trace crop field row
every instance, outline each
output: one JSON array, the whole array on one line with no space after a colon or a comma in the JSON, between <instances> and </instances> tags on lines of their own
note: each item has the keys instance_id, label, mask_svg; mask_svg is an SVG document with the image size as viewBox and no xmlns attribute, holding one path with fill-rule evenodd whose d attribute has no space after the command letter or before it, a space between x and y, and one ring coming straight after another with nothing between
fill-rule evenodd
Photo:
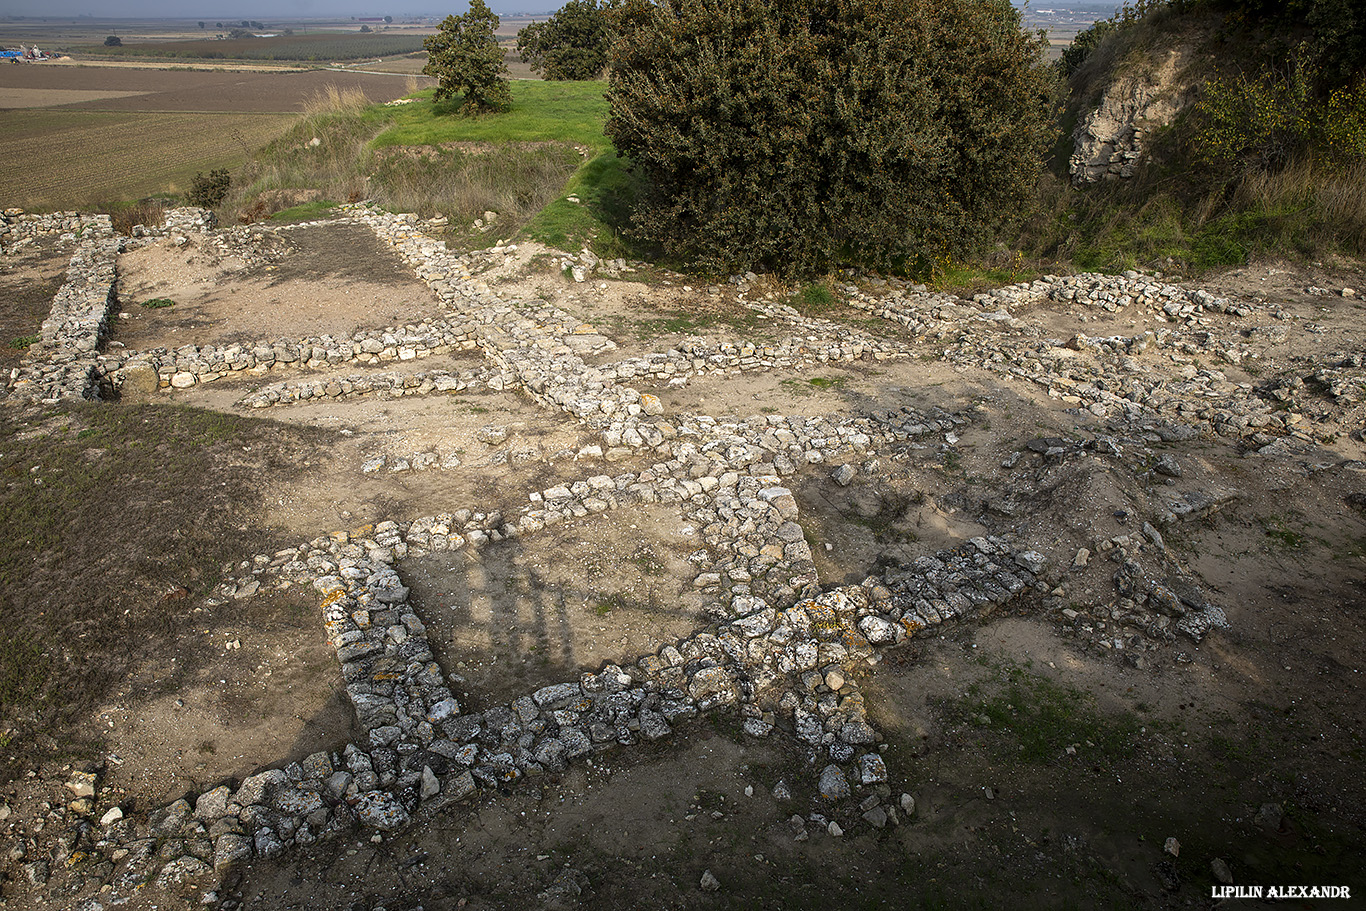
<instances>
[{"instance_id":1,"label":"crop field row","mask_svg":"<svg viewBox=\"0 0 1366 911\"><path fill-rule=\"evenodd\" d=\"M273 38L246 38L222 40L201 40L134 44L126 43L119 47L94 46L80 49L82 54L94 56L206 59L328 61L360 59L410 53L422 50L423 36L412 34L330 34L284 36Z\"/></svg>"},{"instance_id":2,"label":"crop field row","mask_svg":"<svg viewBox=\"0 0 1366 911\"><path fill-rule=\"evenodd\" d=\"M166 191L184 191L195 172L236 165L252 150L283 134L294 119L292 115L54 111L0 111L0 159L7 163L0 171L0 205L33 208L90 207L92 200L126 201Z\"/></svg>"},{"instance_id":3,"label":"crop field row","mask_svg":"<svg viewBox=\"0 0 1366 911\"><path fill-rule=\"evenodd\" d=\"M299 113L310 99L334 87L339 90L361 88L372 102L384 102L403 96L409 90L405 76L386 76L317 69L300 72L236 72L225 70L176 70L91 66L0 66L0 100L13 96L41 101L44 92L53 92L46 106L63 105L91 110L129 112L254 112ZM73 93L97 91L104 97L79 102ZM3 106L35 106L29 103Z\"/></svg>"}]
</instances>

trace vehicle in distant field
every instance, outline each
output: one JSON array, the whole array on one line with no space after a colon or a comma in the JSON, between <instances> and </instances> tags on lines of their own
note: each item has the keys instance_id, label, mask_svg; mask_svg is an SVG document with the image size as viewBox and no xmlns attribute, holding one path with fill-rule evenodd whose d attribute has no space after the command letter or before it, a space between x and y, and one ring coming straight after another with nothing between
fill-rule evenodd
<instances>
[{"instance_id":1,"label":"vehicle in distant field","mask_svg":"<svg viewBox=\"0 0 1366 911\"><path fill-rule=\"evenodd\" d=\"M44 53L37 46L27 47L21 45L18 50L6 49L0 51L0 60L8 59L16 63L23 61L33 61L49 59L54 59L59 55Z\"/></svg>"}]
</instances>

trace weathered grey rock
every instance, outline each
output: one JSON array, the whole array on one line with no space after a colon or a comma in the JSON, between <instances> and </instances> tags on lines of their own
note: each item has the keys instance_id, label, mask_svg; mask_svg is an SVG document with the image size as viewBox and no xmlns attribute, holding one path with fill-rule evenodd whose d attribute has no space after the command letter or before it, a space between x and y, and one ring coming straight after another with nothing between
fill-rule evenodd
<instances>
[{"instance_id":1,"label":"weathered grey rock","mask_svg":"<svg viewBox=\"0 0 1366 911\"><path fill-rule=\"evenodd\" d=\"M1280 830L1283 819L1283 809L1280 803L1269 802L1260 806L1254 818L1255 824L1262 828L1275 832Z\"/></svg>"},{"instance_id":2,"label":"weathered grey rock","mask_svg":"<svg viewBox=\"0 0 1366 911\"><path fill-rule=\"evenodd\" d=\"M289 779L281 769L270 769L249 777L243 781L234 798L237 803L243 806L259 804L268 804L276 791L289 785Z\"/></svg>"},{"instance_id":3,"label":"weathered grey rock","mask_svg":"<svg viewBox=\"0 0 1366 911\"><path fill-rule=\"evenodd\" d=\"M882 645L894 643L897 637L897 626L885 618L875 615L868 615L859 620L858 627L872 645Z\"/></svg>"},{"instance_id":4,"label":"weathered grey rock","mask_svg":"<svg viewBox=\"0 0 1366 911\"><path fill-rule=\"evenodd\" d=\"M841 800L849 797L852 793L847 779L843 771L839 766L832 764L826 766L822 771L819 778L819 793L822 798L828 800Z\"/></svg>"},{"instance_id":5,"label":"weathered grey rock","mask_svg":"<svg viewBox=\"0 0 1366 911\"><path fill-rule=\"evenodd\" d=\"M392 831L400 828L408 822L409 816L408 812L394 796L386 791L374 790L361 794L355 808L357 817L362 825L384 831Z\"/></svg>"},{"instance_id":6,"label":"weathered grey rock","mask_svg":"<svg viewBox=\"0 0 1366 911\"><path fill-rule=\"evenodd\" d=\"M688 694L694 701L718 704L735 699L737 695L734 682L725 669L721 667L710 667L698 671L689 681Z\"/></svg>"},{"instance_id":7,"label":"weathered grey rock","mask_svg":"<svg viewBox=\"0 0 1366 911\"><path fill-rule=\"evenodd\" d=\"M468 770L448 780L445 787L445 793L454 800L462 800L476 792L477 786L472 775Z\"/></svg>"},{"instance_id":8,"label":"weathered grey rock","mask_svg":"<svg viewBox=\"0 0 1366 911\"><path fill-rule=\"evenodd\" d=\"M190 856L182 856L167 864L156 877L156 885L163 889L178 885L212 872L208 864L197 858Z\"/></svg>"},{"instance_id":9,"label":"weathered grey rock","mask_svg":"<svg viewBox=\"0 0 1366 911\"><path fill-rule=\"evenodd\" d=\"M875 828L879 829L883 828L887 825L888 819L887 811L882 806L877 806L862 813L862 818Z\"/></svg>"},{"instance_id":10,"label":"weathered grey rock","mask_svg":"<svg viewBox=\"0 0 1366 911\"><path fill-rule=\"evenodd\" d=\"M885 783L889 777L885 762L878 753L868 753L859 758L860 781L865 786L870 786Z\"/></svg>"},{"instance_id":11,"label":"weathered grey rock","mask_svg":"<svg viewBox=\"0 0 1366 911\"><path fill-rule=\"evenodd\" d=\"M423 765L421 776L421 780L420 799L425 802L441 793L441 786L440 782L430 766Z\"/></svg>"},{"instance_id":12,"label":"weathered grey rock","mask_svg":"<svg viewBox=\"0 0 1366 911\"><path fill-rule=\"evenodd\" d=\"M228 800L232 798L232 789L224 784L210 791L205 791L194 803L194 817L205 822L211 822L228 812ZM260 803L259 799L253 803Z\"/></svg>"}]
</instances>

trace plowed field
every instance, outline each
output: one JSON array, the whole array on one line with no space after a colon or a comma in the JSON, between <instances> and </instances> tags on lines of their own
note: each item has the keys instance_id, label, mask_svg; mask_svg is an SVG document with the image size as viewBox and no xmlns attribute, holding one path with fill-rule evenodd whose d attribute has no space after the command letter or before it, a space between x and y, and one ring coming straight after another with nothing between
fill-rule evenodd
<instances>
[{"instance_id":1,"label":"plowed field","mask_svg":"<svg viewBox=\"0 0 1366 911\"><path fill-rule=\"evenodd\" d=\"M407 77L334 72L233 72L36 65L0 67L0 183L0 205L32 209L83 208L166 192L183 192L195 173L238 164L246 154L282 134L306 100L330 87L363 89L372 102L392 100L407 92Z\"/></svg>"},{"instance_id":2,"label":"plowed field","mask_svg":"<svg viewBox=\"0 0 1366 911\"><path fill-rule=\"evenodd\" d=\"M140 69L118 67L37 65L0 67L0 109L14 104L6 98L10 90L47 90L139 93L125 97L81 101L73 105L54 94L51 104L94 110L157 112L263 112L300 113L304 101L333 85L341 89L361 87L373 103L391 100L407 93L406 77L319 70L300 72L240 72L224 70Z\"/></svg>"},{"instance_id":3,"label":"plowed field","mask_svg":"<svg viewBox=\"0 0 1366 911\"><path fill-rule=\"evenodd\" d=\"M96 201L135 198L160 192L184 190L193 174L240 160L246 149L258 147L286 130L293 117L286 114L122 113L61 110L0 111L0 159L7 163L0 171L0 198L5 205L38 208L86 207Z\"/></svg>"}]
</instances>

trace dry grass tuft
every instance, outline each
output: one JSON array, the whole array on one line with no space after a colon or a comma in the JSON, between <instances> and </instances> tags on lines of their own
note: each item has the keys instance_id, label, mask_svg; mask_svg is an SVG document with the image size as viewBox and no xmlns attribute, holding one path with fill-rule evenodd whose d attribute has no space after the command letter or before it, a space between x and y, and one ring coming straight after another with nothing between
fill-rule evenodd
<instances>
[{"instance_id":1,"label":"dry grass tuft","mask_svg":"<svg viewBox=\"0 0 1366 911\"><path fill-rule=\"evenodd\" d=\"M356 87L339 88L335 85L328 85L325 90L320 91L307 98L303 103L304 117L312 119L336 115L359 115L370 103L363 89Z\"/></svg>"}]
</instances>

